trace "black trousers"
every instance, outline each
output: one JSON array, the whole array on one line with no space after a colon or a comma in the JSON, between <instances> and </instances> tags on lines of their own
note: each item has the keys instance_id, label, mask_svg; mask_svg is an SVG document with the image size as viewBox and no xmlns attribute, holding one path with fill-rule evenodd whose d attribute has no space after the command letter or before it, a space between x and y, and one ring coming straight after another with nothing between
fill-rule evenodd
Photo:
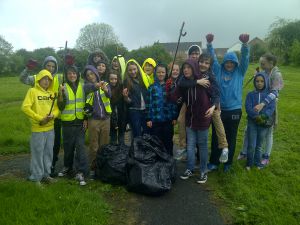
<instances>
[{"instance_id":1,"label":"black trousers","mask_svg":"<svg viewBox=\"0 0 300 225\"><path fill-rule=\"evenodd\" d=\"M58 159L58 156L61 145L61 119L56 118L54 121L54 132L55 136L54 139L53 154L52 167L54 168L56 163Z\"/></svg>"},{"instance_id":2,"label":"black trousers","mask_svg":"<svg viewBox=\"0 0 300 225\"><path fill-rule=\"evenodd\" d=\"M173 143L174 127L171 120L166 122L153 122L152 127L149 134L157 136L163 143L167 151L167 153L173 156Z\"/></svg>"},{"instance_id":3,"label":"black trousers","mask_svg":"<svg viewBox=\"0 0 300 225\"><path fill-rule=\"evenodd\" d=\"M228 154L228 161L224 164L231 165L232 163L236 146L236 141L238 129L242 113L242 109L237 109L235 110L226 111L222 110L221 113L221 119L223 123L225 131L228 144L229 153ZM212 137L211 148L210 163L217 165L219 165L219 158L221 154L222 150L218 148L218 141L214 126L212 126Z\"/></svg>"}]
</instances>

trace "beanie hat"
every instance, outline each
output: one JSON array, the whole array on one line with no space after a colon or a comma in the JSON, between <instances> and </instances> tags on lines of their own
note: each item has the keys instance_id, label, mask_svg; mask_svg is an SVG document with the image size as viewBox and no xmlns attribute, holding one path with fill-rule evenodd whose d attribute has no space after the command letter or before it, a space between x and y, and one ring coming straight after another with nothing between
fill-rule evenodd
<instances>
[{"instance_id":1,"label":"beanie hat","mask_svg":"<svg viewBox=\"0 0 300 225\"><path fill-rule=\"evenodd\" d=\"M191 45L188 50L188 55L189 57L192 53L192 52L197 51L201 52L199 53L202 54L202 50L200 46L196 45Z\"/></svg>"}]
</instances>

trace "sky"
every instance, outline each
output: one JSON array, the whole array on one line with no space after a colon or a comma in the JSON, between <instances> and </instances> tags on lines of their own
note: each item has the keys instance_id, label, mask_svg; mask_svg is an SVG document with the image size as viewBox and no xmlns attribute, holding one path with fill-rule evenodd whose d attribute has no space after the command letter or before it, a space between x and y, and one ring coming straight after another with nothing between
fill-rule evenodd
<instances>
[{"instance_id":1,"label":"sky","mask_svg":"<svg viewBox=\"0 0 300 225\"><path fill-rule=\"evenodd\" d=\"M188 33L180 41L201 41L205 46L205 35L212 32L215 36L214 47L230 47L238 41L239 34L244 33L250 34L250 39L256 37L263 39L268 35L270 25L279 18L294 20L300 20L300 0L188 0L81 0L0 0L0 35L14 47L14 51L23 48L30 50L47 47L52 47L57 50L68 40L68 47L74 47L79 36L81 27L93 23L106 23L112 26L120 41L130 50L149 45L155 42L177 42L181 25L185 21L184 31Z\"/></svg>"}]
</instances>

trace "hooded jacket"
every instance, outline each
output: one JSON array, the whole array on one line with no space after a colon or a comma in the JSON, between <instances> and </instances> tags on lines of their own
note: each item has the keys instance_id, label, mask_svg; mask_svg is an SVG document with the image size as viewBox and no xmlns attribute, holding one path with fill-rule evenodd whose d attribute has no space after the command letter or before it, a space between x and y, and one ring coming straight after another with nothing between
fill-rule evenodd
<instances>
[{"instance_id":1,"label":"hooded jacket","mask_svg":"<svg viewBox=\"0 0 300 225\"><path fill-rule=\"evenodd\" d=\"M52 130L54 127L54 119L50 120L47 124L43 125L38 124L49 114L53 101L54 97L54 93L52 90L53 82L53 78L50 72L44 69L39 72L36 76L37 83L36 83L35 87L29 89L23 102L22 106L22 110L29 118L31 122L32 127L31 128L32 132L43 132ZM51 84L47 90L43 89L39 84L39 82L43 77L47 77L51 80ZM51 112L54 116L55 119L58 116L59 112L56 102L55 101Z\"/></svg>"},{"instance_id":2,"label":"hooded jacket","mask_svg":"<svg viewBox=\"0 0 300 225\"><path fill-rule=\"evenodd\" d=\"M220 97L221 109L226 111L238 109L242 109L242 90L244 77L248 67L249 63L249 48L247 44L242 44L241 51L241 59L240 64L237 57L234 52L229 52L224 55L223 63L219 64L217 57L213 48L212 44L207 44L207 49L209 53L213 56L213 63L212 70L216 77L220 90ZM224 69L224 65L226 61L231 61L235 64L235 68L230 72Z\"/></svg>"},{"instance_id":3,"label":"hooded jacket","mask_svg":"<svg viewBox=\"0 0 300 225\"><path fill-rule=\"evenodd\" d=\"M149 84L150 85L154 83L154 75L153 73L149 75L147 74L146 74L145 70L144 66L145 68L146 63L148 63L153 66L154 69L156 67L156 63L154 59L152 58L148 58L143 62L142 67L143 71L145 72L145 76L147 77Z\"/></svg>"},{"instance_id":4,"label":"hooded jacket","mask_svg":"<svg viewBox=\"0 0 300 225\"><path fill-rule=\"evenodd\" d=\"M119 72L121 74L119 74L123 82L124 80L125 71L126 65L125 58L123 56L119 55L118 56L114 56L112 61L117 60L119 63L120 67Z\"/></svg>"},{"instance_id":5,"label":"hooded jacket","mask_svg":"<svg viewBox=\"0 0 300 225\"><path fill-rule=\"evenodd\" d=\"M106 112L105 105L104 105L102 97L100 95L100 91L99 89L95 91L94 90L93 95L88 95L87 98L86 102L91 105L93 106L92 118L97 120L101 119L105 119L109 118L109 114L110 113ZM97 70L94 66L90 65L87 65L84 70L83 74L83 78L86 83L90 83L87 79L86 74L87 70L89 70L93 72L96 76L97 82L101 81ZM111 97L111 89L108 83L106 83L106 86L108 87L108 91L106 94L104 91L106 99L110 99ZM92 102L89 101L93 100L92 101Z\"/></svg>"},{"instance_id":6,"label":"hooded jacket","mask_svg":"<svg viewBox=\"0 0 300 225\"><path fill-rule=\"evenodd\" d=\"M136 60L132 59L130 59L126 64L126 68L124 84L124 88L128 88L129 90L129 96L130 102L128 102L128 104L129 108L136 109L142 109L142 105L141 96L142 96L144 101L146 101L147 91L149 84L145 74ZM138 70L141 77L141 79L133 79L130 76L127 71L128 65L132 62L137 65ZM142 85L140 82L140 80L144 83Z\"/></svg>"},{"instance_id":7,"label":"hooded jacket","mask_svg":"<svg viewBox=\"0 0 300 225\"><path fill-rule=\"evenodd\" d=\"M93 60L93 59L95 55L99 55L101 57L101 61L102 59L108 66L109 62L108 57L106 55L101 49L99 49L95 50L96 51L90 53L88 57L87 64L88 65L94 65L92 66L96 67L96 65Z\"/></svg>"},{"instance_id":8,"label":"hooded jacket","mask_svg":"<svg viewBox=\"0 0 300 225\"><path fill-rule=\"evenodd\" d=\"M146 113L147 111L146 119L147 121L158 122L164 122L169 121L176 120L178 116L177 104L172 102L168 100L166 92L166 82L168 73L167 75L166 73L165 81L162 85L158 79L157 80L156 71L157 67L155 68L154 77L154 84L150 85L150 86L147 92L146 107Z\"/></svg>"},{"instance_id":9,"label":"hooded jacket","mask_svg":"<svg viewBox=\"0 0 300 225\"><path fill-rule=\"evenodd\" d=\"M206 111L211 107L210 96L211 88L205 88L199 85L189 88L183 87L180 85L181 81L180 80L178 84L181 95L183 98L183 102L185 102L187 107L186 114L186 126L196 130L205 130L209 128L211 120L211 118L206 118L205 115ZM195 61L188 58L183 64L181 68L182 80L188 79L183 75L183 68L185 64L191 65L193 72L193 78L191 79L196 79L199 75L196 74L196 68L199 64Z\"/></svg>"},{"instance_id":10,"label":"hooded jacket","mask_svg":"<svg viewBox=\"0 0 300 225\"><path fill-rule=\"evenodd\" d=\"M262 114L269 116L267 117L271 117L275 110L275 101L270 102L270 103L263 108L259 113L254 110L254 107L262 102L267 96L269 92L268 93L267 86L267 80L264 73L260 72L261 73L257 73L253 80L255 90L248 93L246 97L245 106L247 114L248 119L254 119L258 116ZM264 79L265 85L263 89L262 90L258 90L256 86L255 81L257 77L261 77Z\"/></svg>"}]
</instances>

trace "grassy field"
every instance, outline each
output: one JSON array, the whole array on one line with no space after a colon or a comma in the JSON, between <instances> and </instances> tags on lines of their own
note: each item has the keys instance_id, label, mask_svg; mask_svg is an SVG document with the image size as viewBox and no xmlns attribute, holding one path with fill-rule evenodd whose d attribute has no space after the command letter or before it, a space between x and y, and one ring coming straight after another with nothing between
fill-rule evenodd
<instances>
[{"instance_id":1,"label":"grassy field","mask_svg":"<svg viewBox=\"0 0 300 225\"><path fill-rule=\"evenodd\" d=\"M245 161L235 161L231 173L225 174L221 171L210 173L207 185L212 190L212 200L217 202L224 217L232 224L299 224L300 218L300 103L300 68L292 67L280 67L284 77L285 88L280 92L279 109L279 125L274 134L274 142L270 165L265 169L260 171L256 170L245 171ZM40 189L28 182L12 178L1 178L0 185L1 204L0 209L0 224L36 224L36 217L40 218L46 224L54 224L48 220L49 214L54 216L55 224L119 224L111 219L117 220L121 213L114 214L116 208L105 200L105 194L110 193L114 196L120 196L126 201L126 191L122 188L113 187L109 185L97 185L91 184L87 189L81 189L71 181L60 182L44 189ZM0 116L0 154L13 154L23 152L29 152L30 125L28 120L20 110L20 107L28 86L21 84L16 77L0 78ZM241 147L246 120L246 116L244 112L238 135L236 157ZM252 75L256 65L251 65L245 81ZM244 96L254 86L250 83L244 91ZM91 217L78 217L77 212ZM16 217L15 211L23 213ZM39 203L44 209L38 208ZM25 209L30 205L28 211Z\"/></svg>"}]
</instances>

